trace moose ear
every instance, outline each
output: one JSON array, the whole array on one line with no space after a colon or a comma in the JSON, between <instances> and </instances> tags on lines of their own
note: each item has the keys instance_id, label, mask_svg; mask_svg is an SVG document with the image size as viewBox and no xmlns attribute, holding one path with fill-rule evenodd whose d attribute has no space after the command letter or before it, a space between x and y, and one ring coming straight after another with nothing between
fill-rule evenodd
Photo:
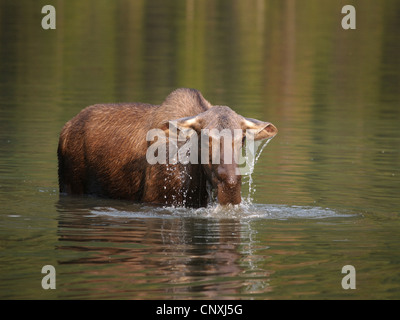
<instances>
[{"instance_id":1,"label":"moose ear","mask_svg":"<svg viewBox=\"0 0 400 320\"><path fill-rule=\"evenodd\" d=\"M175 120L176 122L176 126L181 129L192 129L196 131L196 132L200 132L203 127L203 119L198 115L196 116L194 116L182 118Z\"/></svg>"},{"instance_id":2,"label":"moose ear","mask_svg":"<svg viewBox=\"0 0 400 320\"><path fill-rule=\"evenodd\" d=\"M188 129L192 129L196 131L196 132L200 132L202 128L203 122L202 118L197 115L198 116L194 116L177 119L164 122L160 127L160 129L164 131L168 131L172 128L171 126L175 127L177 129L183 130Z\"/></svg>"},{"instance_id":3,"label":"moose ear","mask_svg":"<svg viewBox=\"0 0 400 320\"><path fill-rule=\"evenodd\" d=\"M242 125L242 129L245 130L249 129L254 130L254 140L258 140L269 139L273 138L277 133L278 131L276 127L272 124L268 122L258 121L260 120L249 118L243 118Z\"/></svg>"}]
</instances>

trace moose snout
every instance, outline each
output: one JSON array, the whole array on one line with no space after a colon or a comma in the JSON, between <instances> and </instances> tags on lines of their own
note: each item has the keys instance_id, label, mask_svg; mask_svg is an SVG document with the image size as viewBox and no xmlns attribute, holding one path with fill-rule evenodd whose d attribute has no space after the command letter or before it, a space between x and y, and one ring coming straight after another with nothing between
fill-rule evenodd
<instances>
[{"instance_id":1,"label":"moose snout","mask_svg":"<svg viewBox=\"0 0 400 320\"><path fill-rule=\"evenodd\" d=\"M237 174L237 167L233 165L228 166L226 165L220 165L218 168L217 172L217 176L220 184L222 184L226 187L234 187L238 185L241 182L240 175Z\"/></svg>"},{"instance_id":2,"label":"moose snout","mask_svg":"<svg viewBox=\"0 0 400 320\"><path fill-rule=\"evenodd\" d=\"M239 181L238 177L235 175L231 175L222 181L222 182L226 187L231 188L236 187L238 185Z\"/></svg>"},{"instance_id":3,"label":"moose snout","mask_svg":"<svg viewBox=\"0 0 400 320\"><path fill-rule=\"evenodd\" d=\"M228 179L226 182L219 183L217 187L217 196L218 200L221 205L226 205L231 204L233 205L240 204L241 200L241 186L240 182L236 181L236 183L232 184L233 181L231 179L231 183L228 183Z\"/></svg>"}]
</instances>

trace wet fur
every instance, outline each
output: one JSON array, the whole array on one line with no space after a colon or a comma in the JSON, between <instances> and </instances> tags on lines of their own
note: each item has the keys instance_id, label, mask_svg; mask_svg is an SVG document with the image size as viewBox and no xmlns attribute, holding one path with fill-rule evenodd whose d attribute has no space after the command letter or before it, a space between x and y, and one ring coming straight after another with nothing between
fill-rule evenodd
<instances>
[{"instance_id":1,"label":"wet fur","mask_svg":"<svg viewBox=\"0 0 400 320\"><path fill-rule=\"evenodd\" d=\"M148 145L146 134L151 128L158 128L170 120L197 115L205 111L211 106L197 90L187 89L178 89L170 95L162 105L154 105L137 103L127 104L100 104L87 107L65 125L60 135L58 150L58 156L59 166L58 171L60 192L68 194L85 194L150 203L185 205L194 207L205 206L208 200L206 189L206 179L200 165L190 164L185 168L181 165L170 166L169 172L163 164L149 165L146 159L146 152ZM191 175L192 179L187 178Z\"/></svg>"}]
</instances>

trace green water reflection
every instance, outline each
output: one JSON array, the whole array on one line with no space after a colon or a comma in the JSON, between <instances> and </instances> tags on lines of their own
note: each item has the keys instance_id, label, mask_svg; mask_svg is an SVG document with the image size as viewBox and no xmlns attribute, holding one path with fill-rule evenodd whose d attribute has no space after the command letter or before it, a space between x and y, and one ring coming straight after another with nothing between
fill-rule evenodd
<instances>
[{"instance_id":1,"label":"green water reflection","mask_svg":"<svg viewBox=\"0 0 400 320\"><path fill-rule=\"evenodd\" d=\"M0 266L0 298L208 298L399 298L400 134L400 3L394 0L374 1L271 1L265 0L233 1L191 0L163 1L125 0L45 1L5 0L0 2ZM100 102L140 101L158 104L176 87L198 88L210 102L230 106L242 115L272 122L279 128L279 134L263 152L253 176L256 189L253 199L256 204L311 206L354 214L351 218L313 219L258 219L254 221L228 220L145 218L104 220L92 216L91 209L97 204L59 205L58 198L56 148L60 130L64 123L87 105ZM355 264L359 281L356 293L340 289L340 268L346 264ZM53 263L60 272L58 289L52 292L42 290L40 268ZM57 30L42 30L41 7L52 2L57 11ZM353 4L357 11L357 29L344 31L341 26L341 7ZM107 257L118 258L111 269L105 264ZM110 202L105 207L124 206ZM128 271L130 282L123 277Z\"/></svg>"}]
</instances>

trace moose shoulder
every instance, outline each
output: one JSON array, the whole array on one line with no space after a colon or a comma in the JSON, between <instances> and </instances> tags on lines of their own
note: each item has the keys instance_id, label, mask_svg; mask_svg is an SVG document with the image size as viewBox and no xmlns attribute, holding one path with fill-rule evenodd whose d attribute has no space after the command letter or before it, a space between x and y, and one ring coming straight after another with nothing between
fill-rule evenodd
<instances>
[{"instance_id":1,"label":"moose shoulder","mask_svg":"<svg viewBox=\"0 0 400 320\"><path fill-rule=\"evenodd\" d=\"M207 185L215 189L219 204L238 204L241 200L241 178L234 152L226 152L231 148L217 148L228 141L232 150L241 146L246 137L246 132L250 130L254 140L270 139L276 135L277 131L276 127L270 123L243 117L226 106L212 106L198 90L182 88L172 92L161 105L154 105L138 103L122 104L100 104L87 107L65 124L60 135L58 150L58 171L60 192L66 194L86 194L119 199L126 199L138 202L196 207L206 206L209 200ZM154 157L159 157L162 149L167 154L171 154L172 146L182 146L185 139L178 139L177 144L170 144L181 132L191 132L191 136L202 137L190 149L191 158L199 161L172 161L170 157L165 161L149 161L149 150L157 145ZM155 137L149 138L149 132L164 133L165 141ZM224 131L223 138L214 136ZM208 150L204 150L206 140Z\"/></svg>"}]
</instances>

